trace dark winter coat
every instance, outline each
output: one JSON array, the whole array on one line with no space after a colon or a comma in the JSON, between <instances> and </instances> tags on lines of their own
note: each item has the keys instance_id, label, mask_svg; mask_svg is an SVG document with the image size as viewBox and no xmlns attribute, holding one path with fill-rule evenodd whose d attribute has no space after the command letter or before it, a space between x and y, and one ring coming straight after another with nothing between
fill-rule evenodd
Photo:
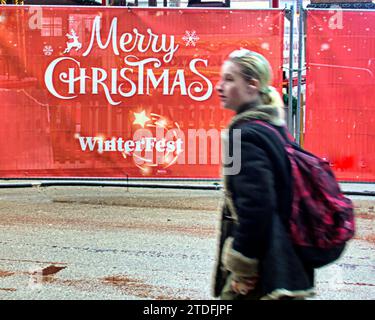
<instances>
[{"instance_id":1,"label":"dark winter coat","mask_svg":"<svg viewBox=\"0 0 375 320\"><path fill-rule=\"evenodd\" d=\"M226 283L226 291L229 283L233 279L238 279L255 276L259 276L259 280L256 290L255 298L272 299L279 299L285 297L306 297L312 293L313 283L313 269L303 265L296 254L288 234L288 219L291 212L292 188L292 181L290 164L283 146L276 135L270 129L255 123L251 120L264 120L271 124L285 137L286 130L278 118L274 107L266 106L258 106L236 116L229 128L229 135L228 146L230 151L235 153L233 139L234 129L239 129L241 138L241 164L240 171L236 174L226 174L227 170L223 167L225 194L225 204L222 211L221 228L214 287L214 296L228 297L223 294L223 288Z\"/></svg>"}]
</instances>

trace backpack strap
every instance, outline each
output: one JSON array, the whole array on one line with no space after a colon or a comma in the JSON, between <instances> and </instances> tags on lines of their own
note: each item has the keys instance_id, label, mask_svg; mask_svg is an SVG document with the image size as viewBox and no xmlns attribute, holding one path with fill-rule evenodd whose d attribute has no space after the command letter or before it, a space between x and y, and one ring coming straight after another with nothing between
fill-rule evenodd
<instances>
[{"instance_id":1,"label":"backpack strap","mask_svg":"<svg viewBox=\"0 0 375 320\"><path fill-rule=\"evenodd\" d=\"M303 153L315 158L321 159L312 153L306 150L296 143L294 138L287 129L286 132L287 138L286 138L279 133L274 127L265 121L259 120L254 120L253 123L256 123L260 125L269 129L277 135L280 141L283 143L284 147L290 147L288 148L291 152L296 150Z\"/></svg>"},{"instance_id":2,"label":"backpack strap","mask_svg":"<svg viewBox=\"0 0 375 320\"><path fill-rule=\"evenodd\" d=\"M258 120L254 120L250 121L266 128L273 133L276 137L274 142L280 144L284 150L285 156L290 164L290 177L291 181L290 190L290 196L292 199L293 191L293 185L292 166L288 150L289 149L293 148L292 142L287 138L284 137L279 131L266 121ZM290 198L290 205L287 213L286 211L278 210L278 214L286 229L289 230L289 225L290 215L292 211L293 200ZM277 196L278 200L278 205L280 206L281 201L278 194ZM287 130L283 131L288 134Z\"/></svg>"},{"instance_id":3,"label":"backpack strap","mask_svg":"<svg viewBox=\"0 0 375 320\"><path fill-rule=\"evenodd\" d=\"M271 125L265 121L258 120L254 120L253 123L256 123L264 127L266 127L276 134L276 135L283 144L285 146L287 146L291 144L289 139L283 136Z\"/></svg>"}]
</instances>

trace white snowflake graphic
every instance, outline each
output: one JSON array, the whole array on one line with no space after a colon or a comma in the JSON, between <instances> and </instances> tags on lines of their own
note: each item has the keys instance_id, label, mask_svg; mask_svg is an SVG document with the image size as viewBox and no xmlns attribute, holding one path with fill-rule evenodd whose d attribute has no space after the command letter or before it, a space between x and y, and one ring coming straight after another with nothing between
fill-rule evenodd
<instances>
[{"instance_id":1,"label":"white snowflake graphic","mask_svg":"<svg viewBox=\"0 0 375 320\"><path fill-rule=\"evenodd\" d=\"M53 51L54 51L51 45L45 45L43 49L44 54L47 56L48 56L52 55Z\"/></svg>"},{"instance_id":2,"label":"white snowflake graphic","mask_svg":"<svg viewBox=\"0 0 375 320\"><path fill-rule=\"evenodd\" d=\"M191 46L195 46L197 41L200 39L196 34L196 31L185 31L185 35L182 38L185 43L186 46L193 45Z\"/></svg>"}]
</instances>

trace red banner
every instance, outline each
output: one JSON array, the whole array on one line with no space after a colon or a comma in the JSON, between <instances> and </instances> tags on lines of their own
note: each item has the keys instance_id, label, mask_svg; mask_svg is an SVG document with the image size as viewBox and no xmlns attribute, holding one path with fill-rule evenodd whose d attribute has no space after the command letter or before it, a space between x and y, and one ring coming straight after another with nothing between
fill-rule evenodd
<instances>
[{"instance_id":1,"label":"red banner","mask_svg":"<svg viewBox=\"0 0 375 320\"><path fill-rule=\"evenodd\" d=\"M2 102L0 110L0 177L109 177L220 178L220 134L233 114L221 109L215 90L222 62L231 51L243 47L260 52L269 59L274 71L274 85L280 88L282 81L282 53L284 12L276 10L200 10L50 7L1 7L0 24L0 97Z\"/></svg>"},{"instance_id":2,"label":"red banner","mask_svg":"<svg viewBox=\"0 0 375 320\"><path fill-rule=\"evenodd\" d=\"M375 181L375 106L373 100L373 95L375 84L375 12L365 11L358 11L352 12L339 10L329 11L308 11L307 16L307 87L305 147L329 160L338 178L347 181Z\"/></svg>"}]
</instances>

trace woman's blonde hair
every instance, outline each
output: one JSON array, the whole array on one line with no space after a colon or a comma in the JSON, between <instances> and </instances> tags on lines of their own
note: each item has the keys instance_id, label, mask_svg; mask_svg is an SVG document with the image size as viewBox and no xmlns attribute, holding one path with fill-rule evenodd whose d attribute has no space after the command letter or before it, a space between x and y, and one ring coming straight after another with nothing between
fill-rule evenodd
<instances>
[{"instance_id":1,"label":"woman's blonde hair","mask_svg":"<svg viewBox=\"0 0 375 320\"><path fill-rule=\"evenodd\" d=\"M279 112L283 112L284 103L278 92L274 87L270 86L270 84L272 77L272 70L268 61L264 56L256 52L241 48L241 49L233 51L229 56L228 60L233 62L237 64L241 69L241 73L245 80L255 79L259 81L259 91L261 99L263 104L267 105L271 105L277 107L281 107Z\"/></svg>"}]
</instances>

